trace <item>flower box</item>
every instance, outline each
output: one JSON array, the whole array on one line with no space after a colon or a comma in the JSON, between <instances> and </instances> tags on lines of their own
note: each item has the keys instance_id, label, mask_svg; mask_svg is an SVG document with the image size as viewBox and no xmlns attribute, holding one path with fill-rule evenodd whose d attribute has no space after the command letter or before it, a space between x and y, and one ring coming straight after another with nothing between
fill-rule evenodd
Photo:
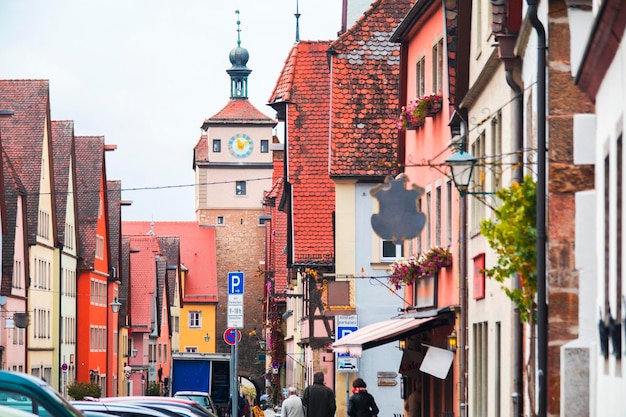
<instances>
[{"instance_id":1,"label":"flower box","mask_svg":"<svg viewBox=\"0 0 626 417\"><path fill-rule=\"evenodd\" d=\"M427 276L433 276L438 273L440 269L452 266L452 255L450 247L433 247L430 250L423 252L417 256L413 256L406 259L400 259L394 262L391 266L391 275L388 279L389 283L399 289L404 285L411 285L417 281L420 277Z\"/></svg>"},{"instance_id":2,"label":"flower box","mask_svg":"<svg viewBox=\"0 0 626 417\"><path fill-rule=\"evenodd\" d=\"M442 96L438 94L433 94L410 101L407 106L402 107L400 117L397 122L399 130L414 130L423 126L427 117L433 117L441 111L442 107Z\"/></svg>"}]
</instances>

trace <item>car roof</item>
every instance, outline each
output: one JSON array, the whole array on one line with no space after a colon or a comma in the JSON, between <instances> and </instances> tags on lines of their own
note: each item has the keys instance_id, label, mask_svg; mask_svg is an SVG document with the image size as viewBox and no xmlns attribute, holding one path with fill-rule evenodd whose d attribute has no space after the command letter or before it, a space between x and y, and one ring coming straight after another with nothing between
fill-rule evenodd
<instances>
[{"instance_id":1,"label":"car roof","mask_svg":"<svg viewBox=\"0 0 626 417\"><path fill-rule=\"evenodd\" d=\"M196 401L180 398L169 397L155 396L123 396L119 397L112 397L94 398L93 401L108 402L146 401L153 402L155 401L185 404L197 404Z\"/></svg>"},{"instance_id":2,"label":"car roof","mask_svg":"<svg viewBox=\"0 0 626 417\"><path fill-rule=\"evenodd\" d=\"M146 407L156 410L174 412L180 416L195 417L203 417L212 416L212 414L208 414L206 411L190 406L180 404L163 402L156 403L146 403L145 406Z\"/></svg>"},{"instance_id":3,"label":"car roof","mask_svg":"<svg viewBox=\"0 0 626 417\"><path fill-rule=\"evenodd\" d=\"M147 407L166 407L169 409L176 407L176 409L184 408L184 409L193 411L196 415L209 416L216 416L208 410L195 401L187 400L180 400L179 398L165 397L145 397L132 396L128 397L110 397L102 398L102 402L109 404L136 404Z\"/></svg>"},{"instance_id":4,"label":"car roof","mask_svg":"<svg viewBox=\"0 0 626 417\"><path fill-rule=\"evenodd\" d=\"M18 409L13 407L0 405L0 415L4 417L30 417L35 416L35 415L29 412Z\"/></svg>"},{"instance_id":5,"label":"car roof","mask_svg":"<svg viewBox=\"0 0 626 417\"><path fill-rule=\"evenodd\" d=\"M174 396L179 395L197 395L208 396L210 395L206 392L200 391L177 391L174 395Z\"/></svg>"},{"instance_id":6,"label":"car roof","mask_svg":"<svg viewBox=\"0 0 626 417\"><path fill-rule=\"evenodd\" d=\"M143 414L147 416L162 417L169 417L167 415L146 407L144 407L139 404L109 403L106 404L95 401L71 401L71 403L76 408L80 410L88 410L108 412L125 411L131 411L138 414Z\"/></svg>"}]
</instances>

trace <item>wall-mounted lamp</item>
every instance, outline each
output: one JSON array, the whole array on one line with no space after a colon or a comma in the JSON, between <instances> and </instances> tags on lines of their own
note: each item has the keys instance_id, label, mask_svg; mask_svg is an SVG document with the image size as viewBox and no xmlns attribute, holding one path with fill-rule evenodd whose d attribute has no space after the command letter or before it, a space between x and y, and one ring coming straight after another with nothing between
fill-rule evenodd
<instances>
[{"instance_id":1,"label":"wall-mounted lamp","mask_svg":"<svg viewBox=\"0 0 626 417\"><path fill-rule=\"evenodd\" d=\"M453 351L451 352L456 352L457 348L457 337L456 330L453 330L451 334L449 335L447 339L448 343L448 350Z\"/></svg>"},{"instance_id":2,"label":"wall-mounted lamp","mask_svg":"<svg viewBox=\"0 0 626 417\"><path fill-rule=\"evenodd\" d=\"M455 153L444 161L450 166L452 176L456 189L463 195L468 194L469 186L474 167L479 160L474 156L462 150L456 153Z\"/></svg>"},{"instance_id":3,"label":"wall-mounted lamp","mask_svg":"<svg viewBox=\"0 0 626 417\"><path fill-rule=\"evenodd\" d=\"M399 341L399 348L401 351L405 351L407 347L407 339L402 339L400 340Z\"/></svg>"},{"instance_id":4,"label":"wall-mounted lamp","mask_svg":"<svg viewBox=\"0 0 626 417\"><path fill-rule=\"evenodd\" d=\"M475 167L478 163L478 159L474 156L462 150L460 150L445 160L445 162L450 168L454 185L462 196L467 194L474 195L491 195L495 194L494 192L478 191L469 191L472 175Z\"/></svg>"},{"instance_id":5,"label":"wall-mounted lamp","mask_svg":"<svg viewBox=\"0 0 626 417\"><path fill-rule=\"evenodd\" d=\"M132 349L131 350L131 357L135 358L136 356L137 358L138 350L134 348Z\"/></svg>"},{"instance_id":6,"label":"wall-mounted lamp","mask_svg":"<svg viewBox=\"0 0 626 417\"><path fill-rule=\"evenodd\" d=\"M118 300L117 297L115 297L113 302L110 304L111 310L114 313L119 313L120 309L122 305Z\"/></svg>"},{"instance_id":7,"label":"wall-mounted lamp","mask_svg":"<svg viewBox=\"0 0 626 417\"><path fill-rule=\"evenodd\" d=\"M208 333L209 332L207 332L204 337L204 341L207 342L209 342L211 337Z\"/></svg>"}]
</instances>

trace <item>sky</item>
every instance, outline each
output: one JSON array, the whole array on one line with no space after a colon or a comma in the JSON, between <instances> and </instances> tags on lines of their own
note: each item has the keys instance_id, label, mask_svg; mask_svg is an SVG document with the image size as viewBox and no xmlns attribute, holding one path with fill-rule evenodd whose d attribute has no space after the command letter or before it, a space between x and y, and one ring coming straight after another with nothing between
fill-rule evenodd
<instances>
[{"instance_id":1,"label":"sky","mask_svg":"<svg viewBox=\"0 0 626 417\"><path fill-rule=\"evenodd\" d=\"M132 206L122 208L122 220L186 221L195 220L194 193L193 148L199 140L203 121L215 114L227 104L230 94L230 79L226 71L231 65L228 58L230 50L237 46L237 15L234 11L239 10L241 45L249 51L248 68L252 70L248 80L248 99L262 112L275 119L275 113L267 104L289 51L295 42L296 6L298 1L300 40L335 40L341 25L341 0L4 0L0 0L0 79L49 79L52 120L74 120L75 136L104 136L106 144L117 145L117 150L106 153L107 174L108 180L122 180L122 200L132 200Z\"/></svg>"}]
</instances>

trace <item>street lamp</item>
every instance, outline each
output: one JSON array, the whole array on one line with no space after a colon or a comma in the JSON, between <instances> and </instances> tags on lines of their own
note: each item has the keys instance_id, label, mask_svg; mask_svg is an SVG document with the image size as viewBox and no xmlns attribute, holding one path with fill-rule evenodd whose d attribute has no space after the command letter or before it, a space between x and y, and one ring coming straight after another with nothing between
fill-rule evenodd
<instances>
[{"instance_id":1,"label":"street lamp","mask_svg":"<svg viewBox=\"0 0 626 417\"><path fill-rule=\"evenodd\" d=\"M211 337L208 333L209 332L207 332L204 337L204 341L208 343L209 342Z\"/></svg>"},{"instance_id":2,"label":"street lamp","mask_svg":"<svg viewBox=\"0 0 626 417\"><path fill-rule=\"evenodd\" d=\"M122 305L118 300L116 296L114 300L110 305L112 313L119 313L120 309Z\"/></svg>"},{"instance_id":3,"label":"street lamp","mask_svg":"<svg viewBox=\"0 0 626 417\"><path fill-rule=\"evenodd\" d=\"M445 161L450 167L452 175L452 178L456 187L462 196L466 194L471 194L468 190L474 168L478 161L476 157L462 150L447 158Z\"/></svg>"}]
</instances>

